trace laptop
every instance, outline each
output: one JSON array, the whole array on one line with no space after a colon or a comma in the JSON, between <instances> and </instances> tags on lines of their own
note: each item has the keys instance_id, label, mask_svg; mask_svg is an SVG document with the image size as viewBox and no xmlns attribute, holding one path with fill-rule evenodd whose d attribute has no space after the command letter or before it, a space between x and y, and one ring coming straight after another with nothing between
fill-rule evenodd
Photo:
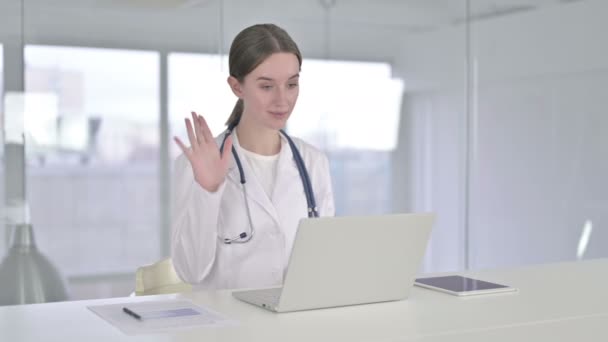
<instances>
[{"instance_id":1,"label":"laptop","mask_svg":"<svg viewBox=\"0 0 608 342\"><path fill-rule=\"evenodd\" d=\"M300 222L282 287L261 289L233 291L233 296L241 300L275 312L286 312L390 301L401 300L408 297L423 258L434 220L434 214L396 214L392 215L304 218Z\"/></svg>"}]
</instances>

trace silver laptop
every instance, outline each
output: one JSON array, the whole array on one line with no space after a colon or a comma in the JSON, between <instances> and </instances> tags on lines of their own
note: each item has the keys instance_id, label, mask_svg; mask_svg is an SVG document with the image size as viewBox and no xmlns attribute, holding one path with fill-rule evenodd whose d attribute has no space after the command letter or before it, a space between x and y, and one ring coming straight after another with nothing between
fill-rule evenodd
<instances>
[{"instance_id":1,"label":"silver laptop","mask_svg":"<svg viewBox=\"0 0 608 342\"><path fill-rule=\"evenodd\" d=\"M306 218L300 221L283 286L279 288L234 291L233 296L246 302L277 312L295 311L407 299L422 261L434 219L434 214L397 214L395 215Z\"/></svg>"}]
</instances>

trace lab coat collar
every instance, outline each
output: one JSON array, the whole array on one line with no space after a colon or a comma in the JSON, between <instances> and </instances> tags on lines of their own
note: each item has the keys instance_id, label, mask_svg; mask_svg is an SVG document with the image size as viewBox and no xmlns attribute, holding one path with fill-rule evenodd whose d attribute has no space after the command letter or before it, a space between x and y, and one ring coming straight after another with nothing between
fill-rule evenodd
<instances>
[{"instance_id":1,"label":"lab coat collar","mask_svg":"<svg viewBox=\"0 0 608 342\"><path fill-rule=\"evenodd\" d=\"M299 174L295 166L292 152L288 142L285 137L281 134L281 149L279 154L276 177L272 198L267 195L262 186L254 174L245 155L242 151L242 148L239 143L237 135L233 132L232 134L233 144L239 156L243 169L245 175L247 191L247 196L251 199L256 202L276 221L277 225L281 225L275 203L281 200L280 197L281 191L277 190L285 181L293 179L294 174L299 180ZM240 174L234 156L231 156L230 161L227 179L240 187ZM218 146L220 146L227 132L223 132L218 139Z\"/></svg>"}]
</instances>

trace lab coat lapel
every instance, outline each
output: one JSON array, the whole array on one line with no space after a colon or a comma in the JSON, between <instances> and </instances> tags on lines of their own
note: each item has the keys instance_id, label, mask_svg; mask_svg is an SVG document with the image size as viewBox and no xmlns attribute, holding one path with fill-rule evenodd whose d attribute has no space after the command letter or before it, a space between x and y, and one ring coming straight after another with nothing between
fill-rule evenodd
<instances>
[{"instance_id":1,"label":"lab coat lapel","mask_svg":"<svg viewBox=\"0 0 608 342\"><path fill-rule=\"evenodd\" d=\"M241 147L235 134L233 137L233 143L239 156L243 169L246 181L245 185L247 189L247 194L248 198L257 203L273 218L278 225L280 225L279 217L276 209L252 170L244 153L241 152ZM240 188L241 188L239 171L234 156L232 156L227 177L229 181L234 182Z\"/></svg>"},{"instance_id":2,"label":"lab coat lapel","mask_svg":"<svg viewBox=\"0 0 608 342\"><path fill-rule=\"evenodd\" d=\"M277 167L277 175L271 199L276 206L284 199L280 198L287 192L286 189L295 186L301 186L301 179L289 144L285 137L281 134L281 141L282 145Z\"/></svg>"}]
</instances>

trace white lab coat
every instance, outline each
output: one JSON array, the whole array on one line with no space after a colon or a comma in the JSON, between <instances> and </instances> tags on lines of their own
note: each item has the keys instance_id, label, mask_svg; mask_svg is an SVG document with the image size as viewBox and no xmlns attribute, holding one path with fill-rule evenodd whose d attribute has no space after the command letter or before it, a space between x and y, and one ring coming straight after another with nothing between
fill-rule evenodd
<instances>
[{"instance_id":1,"label":"white lab coat","mask_svg":"<svg viewBox=\"0 0 608 342\"><path fill-rule=\"evenodd\" d=\"M217 238L233 238L244 232L249 233L249 225L239 173L234 157L231 158L227 178L215 193L208 192L195 182L190 163L184 155L179 156L175 161L171 248L172 260L176 271L182 280L203 289L226 289L268 287L282 284L284 273L293 244L299 220L308 216L306 198L302 182L286 138L281 135L281 150L278 158L276 183L271 197L268 196L252 171L235 135L233 135L233 143L239 155L246 179L247 194L255 232L252 239L246 243L225 244ZM333 216L335 211L328 160L321 151L297 138L292 138L300 153L308 171L320 216ZM219 147L224 137L223 133L215 139Z\"/></svg>"}]
</instances>

